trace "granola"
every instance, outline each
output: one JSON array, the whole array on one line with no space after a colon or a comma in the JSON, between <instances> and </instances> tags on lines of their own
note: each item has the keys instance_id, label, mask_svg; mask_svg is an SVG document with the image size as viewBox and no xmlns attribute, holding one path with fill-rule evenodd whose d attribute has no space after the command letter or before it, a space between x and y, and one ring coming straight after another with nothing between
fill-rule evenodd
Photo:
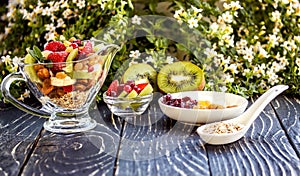
<instances>
[{"instance_id":1,"label":"granola","mask_svg":"<svg viewBox=\"0 0 300 176\"><path fill-rule=\"evenodd\" d=\"M221 122L213 124L212 124L205 128L204 131L205 132L211 134L219 134L234 133L234 132L242 130L244 127L244 125L236 123L230 123Z\"/></svg>"},{"instance_id":2,"label":"granola","mask_svg":"<svg viewBox=\"0 0 300 176\"><path fill-rule=\"evenodd\" d=\"M82 92L78 91L75 91L67 93L60 97L51 98L50 100L57 105L64 108L69 109L76 109L82 107L83 105L86 101L88 95L88 91L84 91Z\"/></svg>"}]
</instances>

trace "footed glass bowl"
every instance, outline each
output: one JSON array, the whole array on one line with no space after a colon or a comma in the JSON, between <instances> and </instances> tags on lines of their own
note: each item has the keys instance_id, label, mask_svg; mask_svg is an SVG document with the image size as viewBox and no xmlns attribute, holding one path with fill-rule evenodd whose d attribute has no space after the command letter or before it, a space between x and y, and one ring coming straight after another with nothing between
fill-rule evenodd
<instances>
[{"instance_id":1,"label":"footed glass bowl","mask_svg":"<svg viewBox=\"0 0 300 176\"><path fill-rule=\"evenodd\" d=\"M104 102L105 102L112 113L118 116L123 117L132 117L136 115L140 115L144 113L144 112L148 107L153 98L153 94L152 93L148 95L144 96L139 96L132 98L121 97L123 98L108 96L107 97L106 92L103 95Z\"/></svg>"}]
</instances>

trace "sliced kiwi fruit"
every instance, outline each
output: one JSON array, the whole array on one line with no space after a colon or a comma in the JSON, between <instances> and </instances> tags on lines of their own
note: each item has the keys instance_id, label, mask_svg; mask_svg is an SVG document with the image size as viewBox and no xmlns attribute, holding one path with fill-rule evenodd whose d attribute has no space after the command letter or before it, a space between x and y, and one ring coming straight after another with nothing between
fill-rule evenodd
<instances>
[{"instance_id":1,"label":"sliced kiwi fruit","mask_svg":"<svg viewBox=\"0 0 300 176\"><path fill-rule=\"evenodd\" d=\"M27 65L24 66L24 70L27 75L28 75L29 79L33 82L42 84L42 82L37 75L36 70L35 72L33 64L37 61L29 54L27 54L24 59L24 63Z\"/></svg>"},{"instance_id":2,"label":"sliced kiwi fruit","mask_svg":"<svg viewBox=\"0 0 300 176\"><path fill-rule=\"evenodd\" d=\"M77 57L78 53L78 48L76 48L72 50L69 54L66 60L67 63L66 64L65 70L67 73L71 73L73 70L73 65L72 61Z\"/></svg>"},{"instance_id":3,"label":"sliced kiwi fruit","mask_svg":"<svg viewBox=\"0 0 300 176\"><path fill-rule=\"evenodd\" d=\"M159 89L165 93L173 93L178 92L195 90L199 90L202 88L204 79L204 74L203 70L196 65L190 62L186 61L181 61L177 62L174 62L174 63L163 66L159 72L157 78L157 82Z\"/></svg>"},{"instance_id":4,"label":"sliced kiwi fruit","mask_svg":"<svg viewBox=\"0 0 300 176\"><path fill-rule=\"evenodd\" d=\"M137 64L132 65L124 72L123 77L123 82L127 82L128 80L132 80L137 81L143 79L148 79L151 84L154 85L156 84L157 77L157 73L155 69L150 65L145 63L139 63Z\"/></svg>"}]
</instances>

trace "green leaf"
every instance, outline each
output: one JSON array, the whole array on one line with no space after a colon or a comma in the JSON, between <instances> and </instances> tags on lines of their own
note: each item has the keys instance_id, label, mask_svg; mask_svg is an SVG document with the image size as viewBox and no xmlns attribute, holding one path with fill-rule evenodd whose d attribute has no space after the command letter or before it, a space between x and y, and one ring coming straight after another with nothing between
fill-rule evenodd
<instances>
[{"instance_id":1,"label":"green leaf","mask_svg":"<svg viewBox=\"0 0 300 176\"><path fill-rule=\"evenodd\" d=\"M44 58L42 53L40 49L36 46L33 46L33 50L29 50L28 53L35 59L39 62L44 62L45 58Z\"/></svg>"}]
</instances>

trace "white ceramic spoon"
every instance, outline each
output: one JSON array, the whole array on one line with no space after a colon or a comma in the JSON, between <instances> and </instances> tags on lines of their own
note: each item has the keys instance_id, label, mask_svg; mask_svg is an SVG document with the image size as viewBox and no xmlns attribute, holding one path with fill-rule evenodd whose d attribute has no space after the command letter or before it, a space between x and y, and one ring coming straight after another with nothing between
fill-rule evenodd
<instances>
[{"instance_id":1,"label":"white ceramic spoon","mask_svg":"<svg viewBox=\"0 0 300 176\"><path fill-rule=\"evenodd\" d=\"M197 128L197 132L204 142L208 143L209 144L218 145L231 143L236 141L243 137L251 125L254 121L268 104L278 95L287 89L288 89L288 85L278 85L271 88L257 99L244 113L237 117L233 119L203 125ZM233 123L242 125L244 127L240 130L236 131L232 133L221 133L223 134L212 133L206 132L205 128L209 128L220 123Z\"/></svg>"}]
</instances>

